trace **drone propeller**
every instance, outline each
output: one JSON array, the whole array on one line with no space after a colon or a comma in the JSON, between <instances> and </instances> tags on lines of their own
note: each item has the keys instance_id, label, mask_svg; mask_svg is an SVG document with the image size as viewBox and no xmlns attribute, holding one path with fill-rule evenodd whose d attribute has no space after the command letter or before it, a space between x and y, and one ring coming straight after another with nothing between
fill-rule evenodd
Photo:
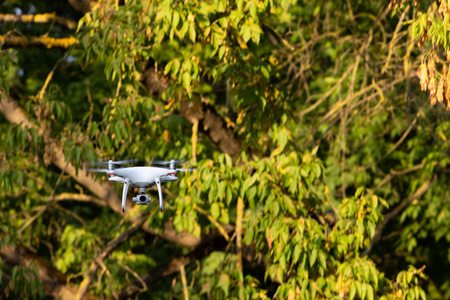
<instances>
[{"instance_id":1,"label":"drone propeller","mask_svg":"<svg viewBox=\"0 0 450 300\"><path fill-rule=\"evenodd\" d=\"M165 165L173 163L180 164L186 163L189 160L172 160L168 161L162 160L154 160L153 159L152 164Z\"/></svg>"},{"instance_id":2,"label":"drone propeller","mask_svg":"<svg viewBox=\"0 0 450 300\"><path fill-rule=\"evenodd\" d=\"M111 161L99 162L93 162L88 164L91 165L98 166L103 165L107 165L111 163L117 165L121 165L135 163L139 161L136 159L128 159L130 160L115 161L109 160Z\"/></svg>"},{"instance_id":3,"label":"drone propeller","mask_svg":"<svg viewBox=\"0 0 450 300\"><path fill-rule=\"evenodd\" d=\"M176 169L177 171L184 172L196 171L198 169L191 168L185 169L187 168L182 168L180 169Z\"/></svg>"},{"instance_id":4,"label":"drone propeller","mask_svg":"<svg viewBox=\"0 0 450 300\"><path fill-rule=\"evenodd\" d=\"M103 172L105 173L109 170L105 169L87 169L84 171L91 172L97 172L101 173Z\"/></svg>"}]
</instances>

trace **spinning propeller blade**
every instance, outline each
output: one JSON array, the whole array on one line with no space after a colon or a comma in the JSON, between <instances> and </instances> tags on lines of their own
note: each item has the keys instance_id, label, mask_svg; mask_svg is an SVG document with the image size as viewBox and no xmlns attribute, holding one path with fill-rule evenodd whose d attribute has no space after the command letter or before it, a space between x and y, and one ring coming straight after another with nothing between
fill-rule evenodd
<instances>
[{"instance_id":1,"label":"spinning propeller blade","mask_svg":"<svg viewBox=\"0 0 450 300\"><path fill-rule=\"evenodd\" d=\"M190 168L185 169L187 168L182 168L180 169L176 169L177 171L184 172L196 171L198 169Z\"/></svg>"},{"instance_id":2,"label":"spinning propeller blade","mask_svg":"<svg viewBox=\"0 0 450 300\"><path fill-rule=\"evenodd\" d=\"M99 165L97 166L103 165L107 165L112 162L113 164L118 165L129 164L138 162L138 160L136 159L128 159L130 160L113 161L97 162L87 163L90 165Z\"/></svg>"},{"instance_id":3,"label":"spinning propeller blade","mask_svg":"<svg viewBox=\"0 0 450 300\"><path fill-rule=\"evenodd\" d=\"M172 161L171 159L171 161L159 160L153 160L152 163L153 164L166 165L171 163ZM172 160L177 164L182 164L187 162L189 160Z\"/></svg>"},{"instance_id":4,"label":"spinning propeller blade","mask_svg":"<svg viewBox=\"0 0 450 300\"><path fill-rule=\"evenodd\" d=\"M101 172L105 173L109 170L106 169L87 169L84 171L91 172L98 172L103 173Z\"/></svg>"}]
</instances>

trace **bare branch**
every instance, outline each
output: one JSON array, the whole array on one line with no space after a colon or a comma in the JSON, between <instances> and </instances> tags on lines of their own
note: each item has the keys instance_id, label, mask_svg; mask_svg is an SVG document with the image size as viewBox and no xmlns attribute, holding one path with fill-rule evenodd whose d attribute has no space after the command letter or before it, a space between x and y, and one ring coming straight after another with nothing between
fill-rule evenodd
<instances>
[{"instance_id":1,"label":"bare branch","mask_svg":"<svg viewBox=\"0 0 450 300\"><path fill-rule=\"evenodd\" d=\"M54 22L64 26L71 30L75 30L77 27L77 22L65 18L60 16L58 16L54 13L44 13L46 14L27 15L5 14L0 14L0 22L11 22L34 23L47 23Z\"/></svg>"},{"instance_id":2,"label":"bare branch","mask_svg":"<svg viewBox=\"0 0 450 300\"><path fill-rule=\"evenodd\" d=\"M54 268L51 264L46 261L39 255L34 254L30 249L18 244L14 247L6 243L0 251L0 255L5 263L11 266L20 265L28 267L32 263L36 266L39 273L40 280L46 293L57 299L69 300L74 299L75 293L73 289L66 285L66 277ZM85 299L97 299L97 297L90 295L86 295Z\"/></svg>"},{"instance_id":3,"label":"bare branch","mask_svg":"<svg viewBox=\"0 0 450 300\"><path fill-rule=\"evenodd\" d=\"M376 242L378 242L381 237L383 229L387 224L389 222L398 215L415 200L419 198L429 190L438 177L436 173L431 179L423 184L417 189L415 193L401 203L391 211L384 216L383 222L377 226L376 231L372 240L369 247L363 252L362 256L368 255Z\"/></svg>"},{"instance_id":4,"label":"bare branch","mask_svg":"<svg viewBox=\"0 0 450 300\"><path fill-rule=\"evenodd\" d=\"M215 235L210 237L204 238L202 243L192 251L185 256L178 257L173 259L168 263L160 266L151 272L143 276L142 279L146 284L147 286L163 278L179 272L181 266L187 266L205 257L213 251L219 251L225 249L227 245L227 241L225 241L221 235ZM141 282L138 280L133 283L122 290L119 297L121 299L127 299L134 298L143 287Z\"/></svg>"},{"instance_id":5,"label":"bare branch","mask_svg":"<svg viewBox=\"0 0 450 300\"><path fill-rule=\"evenodd\" d=\"M0 43L3 48L14 48L21 47L19 48L30 47L43 47L48 49L53 48L63 49L67 49L78 42L77 38L72 37L64 38L55 38L43 36L38 37L34 36L29 37L27 36L22 36L0 35Z\"/></svg>"},{"instance_id":6,"label":"bare branch","mask_svg":"<svg viewBox=\"0 0 450 300\"><path fill-rule=\"evenodd\" d=\"M68 174L75 180L90 191L114 211L122 216L121 200L110 183L106 182L102 183L97 182L92 176L83 170L77 170L76 167L66 160L61 146L57 144L51 145L53 153L53 163ZM143 224L142 229L151 234L157 235L171 242L188 247L195 247L202 241L194 235L186 232L177 233L170 221L165 224L163 232L159 231L157 232L146 223ZM38 128L35 124L30 122L22 109L18 106L16 102L9 100L6 96L2 95L0 102L0 110L9 122L15 124L22 124L23 127L34 128ZM132 207L131 201L127 201L127 211L130 211ZM134 221L136 217L131 217L130 220Z\"/></svg>"},{"instance_id":7,"label":"bare branch","mask_svg":"<svg viewBox=\"0 0 450 300\"><path fill-rule=\"evenodd\" d=\"M73 201L82 202L93 203L100 206L107 206L107 204L103 201L102 201L95 197L88 195L84 194L68 193L62 193L58 195L57 195L52 198L48 198L44 200L47 201L53 201L57 202L62 201Z\"/></svg>"},{"instance_id":8,"label":"bare branch","mask_svg":"<svg viewBox=\"0 0 450 300\"><path fill-rule=\"evenodd\" d=\"M401 176L417 170L419 170L423 168L424 164L422 163L423 164L416 165L410 168L405 169L400 171L398 171L391 169L389 174L378 183L372 190L374 192L382 186L391 180L395 176Z\"/></svg>"},{"instance_id":9,"label":"bare branch","mask_svg":"<svg viewBox=\"0 0 450 300\"><path fill-rule=\"evenodd\" d=\"M419 115L423 115L423 114L422 110L419 110L415 116L413 120L400 138L383 156L375 162L367 166L360 168L358 172L363 172L382 161L383 160L391 154L401 145L408 135L415 125L419 116Z\"/></svg>"},{"instance_id":10,"label":"bare branch","mask_svg":"<svg viewBox=\"0 0 450 300\"><path fill-rule=\"evenodd\" d=\"M232 130L227 128L225 120L220 116L217 113L213 107L205 104L201 105L194 102L187 102L183 100L180 103L180 115L191 123L199 122L199 129L205 133L221 151L229 155L235 163L241 149L241 143Z\"/></svg>"},{"instance_id":11,"label":"bare branch","mask_svg":"<svg viewBox=\"0 0 450 300\"><path fill-rule=\"evenodd\" d=\"M217 228L226 241L229 241L230 239L230 238L227 232L223 226L215 219L209 214L204 210L201 208L196 204L194 204L192 208L196 210L207 217Z\"/></svg>"},{"instance_id":12,"label":"bare branch","mask_svg":"<svg viewBox=\"0 0 450 300\"><path fill-rule=\"evenodd\" d=\"M238 196L237 202L236 215L237 213L236 220L236 251L237 261L236 266L237 270L243 273L242 247L242 227L244 211L244 202L242 198ZM244 283L239 281L239 287L241 290L244 288L243 284Z\"/></svg>"},{"instance_id":13,"label":"bare branch","mask_svg":"<svg viewBox=\"0 0 450 300\"><path fill-rule=\"evenodd\" d=\"M224 118L219 115L213 106L193 101L189 102L181 99L179 115L194 125L195 129L197 128L195 124L198 123L198 130L208 136L217 147L224 153L229 154L235 163L241 149L241 142L233 130L227 128L227 124ZM170 80L166 77L155 70L154 66L150 65L141 77L141 81L146 87L150 94L155 94L159 95L165 91L169 86Z\"/></svg>"},{"instance_id":14,"label":"bare branch","mask_svg":"<svg viewBox=\"0 0 450 300\"><path fill-rule=\"evenodd\" d=\"M184 265L181 265L180 268L180 274L183 287L183 295L185 300L189 300L189 296L187 284L186 274Z\"/></svg>"},{"instance_id":15,"label":"bare branch","mask_svg":"<svg viewBox=\"0 0 450 300\"><path fill-rule=\"evenodd\" d=\"M92 261L86 276L84 278L80 285L75 298L79 300L83 299L96 272L99 266L103 264L103 260L115 250L119 246L124 242L131 236L142 226L149 216L144 213L140 215L126 231L116 238L110 241L108 244L96 258Z\"/></svg>"},{"instance_id":16,"label":"bare branch","mask_svg":"<svg viewBox=\"0 0 450 300\"><path fill-rule=\"evenodd\" d=\"M417 189L415 193L401 203L391 211L384 216L383 226L385 226L389 221L395 217L400 213L416 199L422 196L432 185L437 179L437 174L435 174L432 179L428 181L423 184Z\"/></svg>"},{"instance_id":17,"label":"bare branch","mask_svg":"<svg viewBox=\"0 0 450 300\"><path fill-rule=\"evenodd\" d=\"M94 7L96 3L96 1L86 0L68 0L68 1L73 8L83 13L87 13L93 10Z\"/></svg>"},{"instance_id":18,"label":"bare branch","mask_svg":"<svg viewBox=\"0 0 450 300\"><path fill-rule=\"evenodd\" d=\"M394 50L394 47L398 41L399 37L398 36L399 32L403 25L403 21L406 15L410 8L409 4L403 12L398 22L392 38L389 44L388 55L386 59L385 65L383 67L380 74L384 74L388 68L389 67L389 63Z\"/></svg>"}]
</instances>

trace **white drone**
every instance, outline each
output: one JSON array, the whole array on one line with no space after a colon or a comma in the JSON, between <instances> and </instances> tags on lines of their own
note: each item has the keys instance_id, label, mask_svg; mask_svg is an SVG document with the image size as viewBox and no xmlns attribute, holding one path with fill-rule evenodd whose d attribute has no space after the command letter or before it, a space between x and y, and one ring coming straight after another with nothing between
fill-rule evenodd
<instances>
[{"instance_id":1,"label":"white drone","mask_svg":"<svg viewBox=\"0 0 450 300\"><path fill-rule=\"evenodd\" d=\"M177 171L194 171L194 169L178 169L175 167L176 161L172 159L171 161L153 161L153 163L162 165L169 164L169 168L140 166L114 169L114 165L121 165L133 162L133 160L115 161L102 162L94 163L94 165L107 165L108 169L86 169L90 172L97 172L106 173L110 176L107 180L124 183L122 197L122 210L125 212L126 199L128 191L129 185L139 188L139 194L131 199L139 205L148 205L152 199L145 194L146 189L151 187L156 184L158 189L160 206L161 213L163 210L163 199L161 187L161 183L178 180Z\"/></svg>"}]
</instances>

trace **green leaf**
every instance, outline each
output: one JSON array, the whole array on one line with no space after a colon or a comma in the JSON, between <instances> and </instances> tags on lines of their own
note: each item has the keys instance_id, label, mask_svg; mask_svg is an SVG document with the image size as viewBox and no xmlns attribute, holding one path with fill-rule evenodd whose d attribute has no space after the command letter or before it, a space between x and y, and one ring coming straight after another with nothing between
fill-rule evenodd
<instances>
[{"instance_id":1,"label":"green leaf","mask_svg":"<svg viewBox=\"0 0 450 300\"><path fill-rule=\"evenodd\" d=\"M174 75L178 74L178 72L180 69L181 64L180 63L179 58L178 60L177 58L173 60L172 72Z\"/></svg>"},{"instance_id":2,"label":"green leaf","mask_svg":"<svg viewBox=\"0 0 450 300\"><path fill-rule=\"evenodd\" d=\"M171 61L166 65L164 73L166 76L170 71L172 67L173 63L173 61Z\"/></svg>"},{"instance_id":3,"label":"green leaf","mask_svg":"<svg viewBox=\"0 0 450 300\"><path fill-rule=\"evenodd\" d=\"M321 176L321 168L320 164L316 163L313 163L312 165L313 167L315 176L318 178Z\"/></svg>"},{"instance_id":4,"label":"green leaf","mask_svg":"<svg viewBox=\"0 0 450 300\"><path fill-rule=\"evenodd\" d=\"M277 140L278 144L281 149L284 149L287 143L288 139L288 134L286 130L287 129L283 129L279 131L277 135Z\"/></svg>"},{"instance_id":5,"label":"green leaf","mask_svg":"<svg viewBox=\"0 0 450 300\"><path fill-rule=\"evenodd\" d=\"M362 286L361 282L357 281L354 281L356 289L361 298L362 298Z\"/></svg>"},{"instance_id":6,"label":"green leaf","mask_svg":"<svg viewBox=\"0 0 450 300\"><path fill-rule=\"evenodd\" d=\"M301 249L299 245L297 243L294 248L293 258L293 262L295 263L299 261L298 260L300 256Z\"/></svg>"},{"instance_id":7,"label":"green leaf","mask_svg":"<svg viewBox=\"0 0 450 300\"><path fill-rule=\"evenodd\" d=\"M218 203L212 203L210 210L211 210L211 214L214 219L218 219L220 215L220 205L219 207Z\"/></svg>"},{"instance_id":8,"label":"green leaf","mask_svg":"<svg viewBox=\"0 0 450 300\"><path fill-rule=\"evenodd\" d=\"M319 145L316 146L316 148L315 146L311 152L311 155L314 156L316 155L319 148Z\"/></svg>"},{"instance_id":9,"label":"green leaf","mask_svg":"<svg viewBox=\"0 0 450 300\"><path fill-rule=\"evenodd\" d=\"M221 287L225 294L225 296L227 296L229 292L229 287L230 283L229 276L226 274L224 273L220 275L218 286Z\"/></svg>"},{"instance_id":10,"label":"green leaf","mask_svg":"<svg viewBox=\"0 0 450 300\"><path fill-rule=\"evenodd\" d=\"M11 282L13 282L14 284L17 275L18 267L19 266L14 266L12 270L11 277Z\"/></svg>"},{"instance_id":11,"label":"green leaf","mask_svg":"<svg viewBox=\"0 0 450 300\"><path fill-rule=\"evenodd\" d=\"M178 26L180 19L180 14L176 11L173 12L172 23L173 29L175 29L176 30Z\"/></svg>"},{"instance_id":12,"label":"green leaf","mask_svg":"<svg viewBox=\"0 0 450 300\"><path fill-rule=\"evenodd\" d=\"M226 165L229 167L232 167L233 165L231 157L227 154L225 154Z\"/></svg>"},{"instance_id":13,"label":"green leaf","mask_svg":"<svg viewBox=\"0 0 450 300\"><path fill-rule=\"evenodd\" d=\"M316 248L313 248L310 254L309 261L311 269L313 267L315 262L316 262L318 252Z\"/></svg>"},{"instance_id":14,"label":"green leaf","mask_svg":"<svg viewBox=\"0 0 450 300\"><path fill-rule=\"evenodd\" d=\"M184 86L185 90L190 90L191 84L191 76L189 72L184 72L182 76L183 88Z\"/></svg>"},{"instance_id":15,"label":"green leaf","mask_svg":"<svg viewBox=\"0 0 450 300\"><path fill-rule=\"evenodd\" d=\"M353 280L350 284L350 286L348 296L349 299L354 299L356 294L356 286L354 281Z\"/></svg>"},{"instance_id":16,"label":"green leaf","mask_svg":"<svg viewBox=\"0 0 450 300\"><path fill-rule=\"evenodd\" d=\"M372 286L368 284L367 285L367 299L369 300L373 300L374 298L374 291Z\"/></svg>"},{"instance_id":17,"label":"green leaf","mask_svg":"<svg viewBox=\"0 0 450 300\"><path fill-rule=\"evenodd\" d=\"M323 251L320 251L319 256L318 254L319 260L319 262L322 268L325 270L327 269L327 263L325 255Z\"/></svg>"},{"instance_id":18,"label":"green leaf","mask_svg":"<svg viewBox=\"0 0 450 300\"><path fill-rule=\"evenodd\" d=\"M190 22L189 25L189 37L192 42L195 42L196 38L196 33L195 24L192 22Z\"/></svg>"},{"instance_id":19,"label":"green leaf","mask_svg":"<svg viewBox=\"0 0 450 300\"><path fill-rule=\"evenodd\" d=\"M226 46L223 45L219 47L218 56L219 54L219 59L223 59L224 53L225 55Z\"/></svg>"},{"instance_id":20,"label":"green leaf","mask_svg":"<svg viewBox=\"0 0 450 300\"><path fill-rule=\"evenodd\" d=\"M361 283L361 293L360 295L362 300L364 300L366 296L367 288L368 284L364 283Z\"/></svg>"},{"instance_id":21,"label":"green leaf","mask_svg":"<svg viewBox=\"0 0 450 300\"><path fill-rule=\"evenodd\" d=\"M93 138L98 131L98 125L96 121L93 121L91 124L91 129L90 133L91 139Z\"/></svg>"},{"instance_id":22,"label":"green leaf","mask_svg":"<svg viewBox=\"0 0 450 300\"><path fill-rule=\"evenodd\" d=\"M251 36L251 27L246 24L244 24L241 29L240 33L245 43L246 43L250 40Z\"/></svg>"},{"instance_id":23,"label":"green leaf","mask_svg":"<svg viewBox=\"0 0 450 300\"><path fill-rule=\"evenodd\" d=\"M251 186L247 191L247 196L249 200L250 206L251 208L255 208L255 198L257 189L256 186Z\"/></svg>"},{"instance_id":24,"label":"green leaf","mask_svg":"<svg viewBox=\"0 0 450 300\"><path fill-rule=\"evenodd\" d=\"M261 71L264 77L268 80L270 79L270 76L269 71L265 65L264 65L262 66L261 67Z\"/></svg>"},{"instance_id":25,"label":"green leaf","mask_svg":"<svg viewBox=\"0 0 450 300\"><path fill-rule=\"evenodd\" d=\"M283 269L282 269L278 267L277 269L276 276L279 282L283 282L284 274Z\"/></svg>"},{"instance_id":26,"label":"green leaf","mask_svg":"<svg viewBox=\"0 0 450 300\"><path fill-rule=\"evenodd\" d=\"M78 147L75 147L74 152L75 150L75 162L77 165L80 161L81 155L81 149L78 145Z\"/></svg>"},{"instance_id":27,"label":"green leaf","mask_svg":"<svg viewBox=\"0 0 450 300\"><path fill-rule=\"evenodd\" d=\"M359 187L355 193L355 197L357 198L358 197L363 193L364 189L364 187Z\"/></svg>"}]
</instances>

